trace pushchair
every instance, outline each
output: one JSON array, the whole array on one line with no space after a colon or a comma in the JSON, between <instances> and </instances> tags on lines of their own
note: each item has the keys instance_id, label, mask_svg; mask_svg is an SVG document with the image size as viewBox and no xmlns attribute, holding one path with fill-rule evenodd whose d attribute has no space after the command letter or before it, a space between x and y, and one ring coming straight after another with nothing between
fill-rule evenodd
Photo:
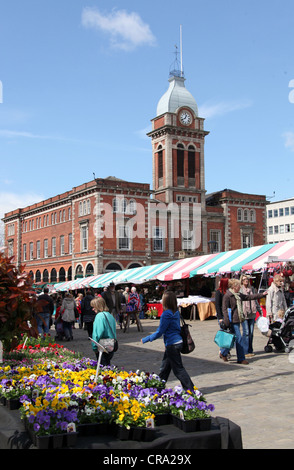
<instances>
[{"instance_id":1,"label":"pushchair","mask_svg":"<svg viewBox=\"0 0 294 470\"><path fill-rule=\"evenodd\" d=\"M277 351L284 351L289 354L293 348L294 350L294 305L289 308L286 311L282 322L276 321L269 325L269 330L271 330L271 336L270 336L267 344L264 349L265 352L272 352L273 349L272 344Z\"/></svg>"}]
</instances>

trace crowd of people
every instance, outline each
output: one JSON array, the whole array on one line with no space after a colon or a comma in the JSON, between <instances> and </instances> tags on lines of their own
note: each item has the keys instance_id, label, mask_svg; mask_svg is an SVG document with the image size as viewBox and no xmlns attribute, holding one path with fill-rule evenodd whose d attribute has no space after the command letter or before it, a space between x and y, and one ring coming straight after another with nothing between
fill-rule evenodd
<instances>
[{"instance_id":1,"label":"crowd of people","mask_svg":"<svg viewBox=\"0 0 294 470\"><path fill-rule=\"evenodd\" d=\"M37 323L40 335L49 332L53 313L56 331L58 339L69 341L73 340L73 330L77 321L79 328L84 328L92 342L92 347L98 359L98 352L96 343L106 338L116 339L116 330L117 326L121 328L126 314L134 312L144 312L145 302L143 291L139 295L135 286L117 290L113 283L109 287L95 293L88 289L84 295L80 292L75 299L71 293L66 293L64 297L58 296L55 305L46 287L38 299L40 307L36 313ZM252 287L250 276L242 275L240 279L234 279L222 278L215 293L215 304L218 322L221 329L232 332L235 336L237 359L237 364L248 364L248 358L254 356L253 339L255 321L258 315L263 316L263 312L259 303L259 299L266 298L265 307L269 323L281 319L292 301L291 295L286 298L284 290L284 278L280 273L273 277L271 285L266 291L259 293ZM141 339L143 344L163 337L165 350L160 368L159 375L163 380L167 381L172 370L185 390L193 389L194 385L183 365L181 356L182 342L180 323L180 315L175 292L168 289L163 293L162 302L163 310L157 330L152 334ZM101 365L109 365L115 351L110 351L102 354ZM219 356L223 361L228 362L230 358L230 350L222 347L219 352ZM294 298L294 288L291 292Z\"/></svg>"},{"instance_id":2,"label":"crowd of people","mask_svg":"<svg viewBox=\"0 0 294 470\"><path fill-rule=\"evenodd\" d=\"M266 296L265 309L269 324L283 318L286 311L292 301L292 296L288 296L287 301L284 289L285 277L281 274L276 274L271 281L270 286L267 290L262 293L256 293L250 282L250 277L245 275L241 276L240 280L224 278L221 279L215 295L215 303L219 325L223 329L229 330L234 333L236 340L237 363L242 364L249 364L247 359L254 356L253 345L253 339L255 320L258 315L263 316L262 310L258 300ZM230 350L226 348L220 348L219 355L223 361L228 362L230 355ZM286 292L292 292L289 288Z\"/></svg>"}]
</instances>

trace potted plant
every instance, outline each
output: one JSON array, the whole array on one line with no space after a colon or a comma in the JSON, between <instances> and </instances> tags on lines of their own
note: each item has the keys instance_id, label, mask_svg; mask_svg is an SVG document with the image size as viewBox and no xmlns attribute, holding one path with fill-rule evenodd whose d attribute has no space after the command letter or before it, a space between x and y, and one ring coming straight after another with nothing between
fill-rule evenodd
<instances>
[{"instance_id":1,"label":"potted plant","mask_svg":"<svg viewBox=\"0 0 294 470\"><path fill-rule=\"evenodd\" d=\"M214 409L214 405L206 403L204 396L196 390L192 392L190 391L180 394L176 392L170 399L170 406L173 422L175 425L185 432L205 431L210 429L211 423L211 413Z\"/></svg>"}]
</instances>

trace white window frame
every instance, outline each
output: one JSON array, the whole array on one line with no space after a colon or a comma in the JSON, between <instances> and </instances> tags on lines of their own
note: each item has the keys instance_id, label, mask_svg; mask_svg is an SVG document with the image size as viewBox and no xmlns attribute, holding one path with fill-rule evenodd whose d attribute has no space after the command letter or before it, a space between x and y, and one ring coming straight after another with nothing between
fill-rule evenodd
<instances>
[{"instance_id":1,"label":"white window frame","mask_svg":"<svg viewBox=\"0 0 294 470\"><path fill-rule=\"evenodd\" d=\"M131 242L130 231L130 227L125 225L119 225L118 228L118 249L122 251L127 251L131 249Z\"/></svg>"},{"instance_id":2,"label":"white window frame","mask_svg":"<svg viewBox=\"0 0 294 470\"><path fill-rule=\"evenodd\" d=\"M56 255L56 237L52 237L51 243L52 245L51 244L52 248L52 257L55 257Z\"/></svg>"},{"instance_id":3,"label":"white window frame","mask_svg":"<svg viewBox=\"0 0 294 470\"><path fill-rule=\"evenodd\" d=\"M60 238L60 255L64 255L65 251L64 249L65 245L64 235L61 235Z\"/></svg>"},{"instance_id":4,"label":"white window frame","mask_svg":"<svg viewBox=\"0 0 294 470\"><path fill-rule=\"evenodd\" d=\"M88 250L88 223L85 223L80 225L80 230L81 248L81 252L87 252Z\"/></svg>"},{"instance_id":5,"label":"white window frame","mask_svg":"<svg viewBox=\"0 0 294 470\"><path fill-rule=\"evenodd\" d=\"M30 242L29 245L29 259L32 260L33 260L34 247L34 243L32 242Z\"/></svg>"},{"instance_id":6,"label":"white window frame","mask_svg":"<svg viewBox=\"0 0 294 470\"><path fill-rule=\"evenodd\" d=\"M69 249L69 254L72 254L72 233L69 233L68 237Z\"/></svg>"},{"instance_id":7,"label":"white window frame","mask_svg":"<svg viewBox=\"0 0 294 470\"><path fill-rule=\"evenodd\" d=\"M40 259L41 255L41 244L40 240L37 240L36 245L36 253L37 259Z\"/></svg>"},{"instance_id":8,"label":"white window frame","mask_svg":"<svg viewBox=\"0 0 294 470\"><path fill-rule=\"evenodd\" d=\"M221 230L214 229L210 229L210 236L209 241L211 241L215 242L213 246L213 252L215 252L217 253L221 251Z\"/></svg>"},{"instance_id":9,"label":"white window frame","mask_svg":"<svg viewBox=\"0 0 294 470\"><path fill-rule=\"evenodd\" d=\"M48 239L44 239L44 258L48 258Z\"/></svg>"},{"instance_id":10,"label":"white window frame","mask_svg":"<svg viewBox=\"0 0 294 470\"><path fill-rule=\"evenodd\" d=\"M164 252L165 250L164 251L165 232L164 227L153 227L153 251L156 252Z\"/></svg>"},{"instance_id":11,"label":"white window frame","mask_svg":"<svg viewBox=\"0 0 294 470\"><path fill-rule=\"evenodd\" d=\"M193 250L194 248L194 235L193 230L186 229L182 229L182 250L184 251L189 250Z\"/></svg>"}]
</instances>

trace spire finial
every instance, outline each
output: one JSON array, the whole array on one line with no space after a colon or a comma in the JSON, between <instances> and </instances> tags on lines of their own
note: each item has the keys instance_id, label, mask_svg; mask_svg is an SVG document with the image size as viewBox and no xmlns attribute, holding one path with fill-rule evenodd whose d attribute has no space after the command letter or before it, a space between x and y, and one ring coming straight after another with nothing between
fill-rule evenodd
<instances>
[{"instance_id":1,"label":"spire finial","mask_svg":"<svg viewBox=\"0 0 294 470\"><path fill-rule=\"evenodd\" d=\"M170 77L174 76L179 77L184 77L183 67L183 63L182 44L182 25L180 25L180 61L178 58L179 50L178 52L178 47L175 43L175 50L174 55L175 53L175 59L170 68Z\"/></svg>"}]
</instances>

